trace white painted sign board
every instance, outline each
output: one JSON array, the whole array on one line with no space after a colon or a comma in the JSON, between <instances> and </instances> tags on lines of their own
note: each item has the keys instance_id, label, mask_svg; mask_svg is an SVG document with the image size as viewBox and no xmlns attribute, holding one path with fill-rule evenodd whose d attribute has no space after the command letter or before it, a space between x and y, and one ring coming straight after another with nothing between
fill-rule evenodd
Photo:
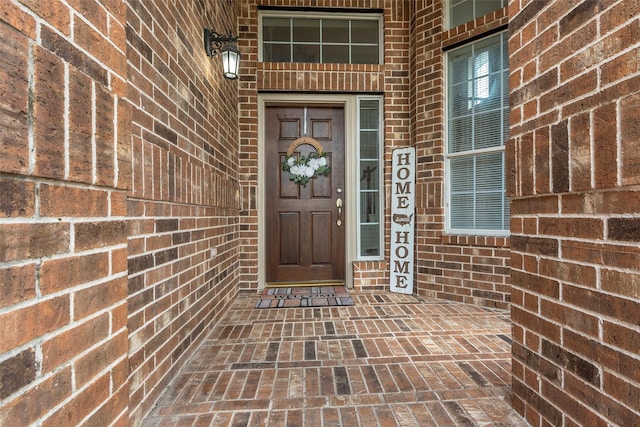
<instances>
[{"instance_id":1,"label":"white painted sign board","mask_svg":"<svg viewBox=\"0 0 640 427\"><path fill-rule=\"evenodd\" d=\"M414 259L415 201L415 168L416 156L414 147L408 147L393 150L392 167L391 214L391 226L390 291L398 293L413 294Z\"/></svg>"}]
</instances>

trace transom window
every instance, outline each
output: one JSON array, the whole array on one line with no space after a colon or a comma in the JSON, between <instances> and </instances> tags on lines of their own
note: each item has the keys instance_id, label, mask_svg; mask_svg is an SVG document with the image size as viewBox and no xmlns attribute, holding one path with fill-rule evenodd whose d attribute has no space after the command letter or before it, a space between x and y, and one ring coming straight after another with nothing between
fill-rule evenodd
<instances>
[{"instance_id":1,"label":"transom window","mask_svg":"<svg viewBox=\"0 0 640 427\"><path fill-rule=\"evenodd\" d=\"M365 14L346 16L340 16L311 12L297 15L285 14L281 12L263 12L261 16L261 61L266 62L340 63L351 64L379 64L381 57L381 16L377 14Z\"/></svg>"},{"instance_id":2,"label":"transom window","mask_svg":"<svg viewBox=\"0 0 640 427\"><path fill-rule=\"evenodd\" d=\"M509 124L508 57L506 33L501 33L448 52L447 107L447 229L451 232L469 234L506 234L509 228L509 202L505 193L504 160L504 143L508 136Z\"/></svg>"},{"instance_id":3,"label":"transom window","mask_svg":"<svg viewBox=\"0 0 640 427\"><path fill-rule=\"evenodd\" d=\"M507 0L449 0L448 14L449 22L448 28L452 28L470 21L504 7L507 5Z\"/></svg>"}]
</instances>

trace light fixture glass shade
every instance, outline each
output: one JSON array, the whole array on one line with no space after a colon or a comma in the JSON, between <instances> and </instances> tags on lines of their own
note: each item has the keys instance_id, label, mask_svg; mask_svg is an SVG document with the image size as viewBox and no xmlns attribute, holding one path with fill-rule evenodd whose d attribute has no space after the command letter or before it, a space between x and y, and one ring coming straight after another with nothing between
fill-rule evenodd
<instances>
[{"instance_id":1,"label":"light fixture glass shade","mask_svg":"<svg viewBox=\"0 0 640 427\"><path fill-rule=\"evenodd\" d=\"M220 48L220 53L222 57L223 67L223 74L225 78L230 79L238 79L239 66L241 55L239 50L232 44L230 43L225 45Z\"/></svg>"}]
</instances>

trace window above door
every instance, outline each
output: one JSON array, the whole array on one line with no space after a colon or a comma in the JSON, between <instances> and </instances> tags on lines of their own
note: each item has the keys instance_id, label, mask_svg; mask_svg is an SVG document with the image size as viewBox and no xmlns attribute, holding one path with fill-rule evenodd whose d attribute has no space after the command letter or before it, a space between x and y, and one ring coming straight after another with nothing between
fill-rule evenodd
<instances>
[{"instance_id":1,"label":"window above door","mask_svg":"<svg viewBox=\"0 0 640 427\"><path fill-rule=\"evenodd\" d=\"M314 63L371 64L380 64L382 60L382 13L360 13L356 14L286 11L261 11L259 39L260 47L259 59L263 62Z\"/></svg>"}]
</instances>

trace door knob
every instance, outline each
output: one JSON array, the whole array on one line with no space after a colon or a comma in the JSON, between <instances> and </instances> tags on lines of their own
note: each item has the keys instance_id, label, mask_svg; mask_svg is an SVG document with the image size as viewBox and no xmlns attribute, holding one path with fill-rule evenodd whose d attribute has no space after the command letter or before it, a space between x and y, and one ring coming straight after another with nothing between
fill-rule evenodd
<instances>
[{"instance_id":1,"label":"door knob","mask_svg":"<svg viewBox=\"0 0 640 427\"><path fill-rule=\"evenodd\" d=\"M338 218L336 222L337 226L341 226L342 224L342 212L343 202L342 198L338 198L336 201L336 205L338 209Z\"/></svg>"}]
</instances>

